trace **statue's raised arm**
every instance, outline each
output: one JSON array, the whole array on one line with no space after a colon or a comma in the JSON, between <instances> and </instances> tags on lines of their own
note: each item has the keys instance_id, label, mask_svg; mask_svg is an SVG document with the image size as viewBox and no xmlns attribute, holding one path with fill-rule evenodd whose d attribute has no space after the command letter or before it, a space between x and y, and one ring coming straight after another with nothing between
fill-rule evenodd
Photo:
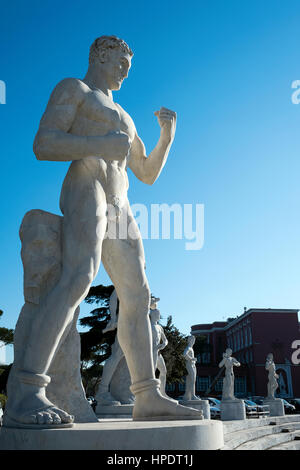
<instances>
[{"instance_id":1,"label":"statue's raised arm","mask_svg":"<svg viewBox=\"0 0 300 470\"><path fill-rule=\"evenodd\" d=\"M154 149L147 158L145 147L141 139L136 133L131 146L129 163L128 165L140 180L147 184L153 184L159 176L165 164L173 141L175 136L177 117L176 113L164 107L154 113L157 117L161 129L159 141Z\"/></svg>"}]
</instances>

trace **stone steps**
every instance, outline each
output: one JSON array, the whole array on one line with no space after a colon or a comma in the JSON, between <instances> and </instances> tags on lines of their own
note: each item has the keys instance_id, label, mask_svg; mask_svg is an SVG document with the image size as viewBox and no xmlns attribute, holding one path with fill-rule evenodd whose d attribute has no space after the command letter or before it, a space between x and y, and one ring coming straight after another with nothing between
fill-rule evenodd
<instances>
[{"instance_id":1,"label":"stone steps","mask_svg":"<svg viewBox=\"0 0 300 470\"><path fill-rule=\"evenodd\" d=\"M253 420L235 421L223 423L224 435L224 446L222 450L264 450L279 446L292 441L300 435L300 415L289 415L281 417L276 417L260 418ZM296 446L298 445L300 441L294 441Z\"/></svg>"},{"instance_id":2,"label":"stone steps","mask_svg":"<svg viewBox=\"0 0 300 470\"><path fill-rule=\"evenodd\" d=\"M291 441L274 446L269 449L270 450L300 450L300 440L294 440L292 441Z\"/></svg>"},{"instance_id":3,"label":"stone steps","mask_svg":"<svg viewBox=\"0 0 300 470\"><path fill-rule=\"evenodd\" d=\"M296 436L300 436L300 425L298 430L294 431L285 433L286 432L277 432L276 434L266 435L262 437L249 441L236 448L235 450L272 450L272 447L291 442L292 441L300 443L298 441L294 441Z\"/></svg>"},{"instance_id":4,"label":"stone steps","mask_svg":"<svg viewBox=\"0 0 300 470\"><path fill-rule=\"evenodd\" d=\"M279 417L263 417L244 420L231 421L223 422L224 434L225 435L229 434L233 432L251 428L254 427L258 427L267 425L271 424L277 424L295 422L300 422L300 414L296 414L292 415L287 415Z\"/></svg>"}]
</instances>

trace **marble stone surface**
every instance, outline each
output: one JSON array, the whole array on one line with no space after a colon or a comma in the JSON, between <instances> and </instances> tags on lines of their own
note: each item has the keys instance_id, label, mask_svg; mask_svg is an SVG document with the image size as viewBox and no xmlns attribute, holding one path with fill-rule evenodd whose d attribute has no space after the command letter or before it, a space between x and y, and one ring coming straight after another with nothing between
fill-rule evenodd
<instances>
[{"instance_id":1,"label":"marble stone surface","mask_svg":"<svg viewBox=\"0 0 300 470\"><path fill-rule=\"evenodd\" d=\"M105 362L103 369L100 383L97 390L95 398L97 402L96 413L104 406L114 406L122 404L132 404L134 401L134 397L130 390L131 380L129 371L124 354L121 348L116 334L114 343L111 348L111 355ZM117 329L118 321L118 315L117 311L118 307L118 300L116 290L114 290L111 295L109 303L110 320L103 332L112 331Z\"/></svg>"},{"instance_id":2,"label":"marble stone surface","mask_svg":"<svg viewBox=\"0 0 300 470\"><path fill-rule=\"evenodd\" d=\"M241 364L232 356L232 350L228 347L223 354L223 360L219 363L219 367L225 367L225 376L223 380L222 398L222 402L225 401L235 401L234 392L234 367L240 367Z\"/></svg>"},{"instance_id":3,"label":"marble stone surface","mask_svg":"<svg viewBox=\"0 0 300 470\"><path fill-rule=\"evenodd\" d=\"M157 307L157 302L161 299L151 294L150 309L149 314L151 325L152 334L153 356L154 371L159 370L160 392L165 397L170 399L166 393L166 385L167 371L165 362L161 351L168 345L168 341L165 335L163 327L159 323L161 316L160 311Z\"/></svg>"},{"instance_id":4,"label":"marble stone surface","mask_svg":"<svg viewBox=\"0 0 300 470\"><path fill-rule=\"evenodd\" d=\"M275 399L269 398L267 398L263 400L263 405L265 405L269 406L270 411L270 415L268 416L283 416L285 415L285 411L284 407L283 400L279 398L273 398Z\"/></svg>"},{"instance_id":5,"label":"marble stone surface","mask_svg":"<svg viewBox=\"0 0 300 470\"><path fill-rule=\"evenodd\" d=\"M113 397L119 401L122 405L131 404L134 402L134 396L130 390L131 380L129 371L125 357L123 357L119 363L113 375L110 385L110 390Z\"/></svg>"},{"instance_id":6,"label":"marble stone surface","mask_svg":"<svg viewBox=\"0 0 300 470\"><path fill-rule=\"evenodd\" d=\"M29 340L29 333L38 313L38 306L41 300L53 287L59 278L61 271L61 239L62 217L42 210L31 210L24 217L20 229L20 236L22 244L21 253L24 271L24 294L25 302L20 315L14 340L14 362L8 383L8 408L10 407L11 399L14 395L14 390L18 385L17 373L22 361L24 346ZM58 406L75 417L76 422L97 422L96 417L86 398L81 379L80 368L80 337L76 327L79 311L79 306L74 315L74 319L67 329L59 344L57 352L48 371L51 381L47 388L46 396Z\"/></svg>"},{"instance_id":7,"label":"marble stone surface","mask_svg":"<svg viewBox=\"0 0 300 470\"><path fill-rule=\"evenodd\" d=\"M222 401L221 402L220 408L221 414L221 420L223 421L240 420L245 420L246 418L246 411L244 402L241 400L236 399L231 401L230 400Z\"/></svg>"},{"instance_id":8,"label":"marble stone surface","mask_svg":"<svg viewBox=\"0 0 300 470\"><path fill-rule=\"evenodd\" d=\"M275 398L275 393L278 387L278 382L277 380L279 377L276 372L276 366L274 362L273 354L269 353L266 359L265 369L268 371L267 398L271 400Z\"/></svg>"},{"instance_id":9,"label":"marble stone surface","mask_svg":"<svg viewBox=\"0 0 300 470\"><path fill-rule=\"evenodd\" d=\"M221 422L210 420L197 420L175 421L134 422L130 420L103 420L98 423L79 424L75 423L71 429L43 430L12 429L6 428L0 430L0 450L130 450L180 450L184 451L191 450L217 450L224 447L223 426Z\"/></svg>"},{"instance_id":10,"label":"marble stone surface","mask_svg":"<svg viewBox=\"0 0 300 470\"><path fill-rule=\"evenodd\" d=\"M209 401L207 400L197 399L199 400L179 400L179 403L185 406L186 406L198 409L202 411L204 419L210 419L211 417L211 415Z\"/></svg>"},{"instance_id":11,"label":"marble stone surface","mask_svg":"<svg viewBox=\"0 0 300 470\"><path fill-rule=\"evenodd\" d=\"M193 346L195 342L195 336L191 335L188 338L188 344L183 353L185 359L185 363L188 374L186 377L185 388L185 393L183 397L183 401L196 401L201 400L196 396L195 389L196 378L197 374L196 365L197 360L194 355Z\"/></svg>"}]
</instances>

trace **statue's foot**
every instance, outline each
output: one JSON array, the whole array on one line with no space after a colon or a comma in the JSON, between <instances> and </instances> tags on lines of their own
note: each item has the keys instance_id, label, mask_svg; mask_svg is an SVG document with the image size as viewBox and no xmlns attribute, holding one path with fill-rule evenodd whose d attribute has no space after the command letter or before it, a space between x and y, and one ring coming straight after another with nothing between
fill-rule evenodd
<instances>
[{"instance_id":1,"label":"statue's foot","mask_svg":"<svg viewBox=\"0 0 300 470\"><path fill-rule=\"evenodd\" d=\"M68 428L73 426L74 417L70 415L64 411L54 406L36 410L32 410L17 416L13 413L7 411L4 415L3 422L3 427L23 428L46 429L66 427Z\"/></svg>"},{"instance_id":2,"label":"statue's foot","mask_svg":"<svg viewBox=\"0 0 300 470\"><path fill-rule=\"evenodd\" d=\"M106 392L98 392L96 398L97 403L98 405L107 406L117 406L121 405L121 402L114 399L110 392L108 391L104 391Z\"/></svg>"},{"instance_id":3,"label":"statue's foot","mask_svg":"<svg viewBox=\"0 0 300 470\"><path fill-rule=\"evenodd\" d=\"M197 397L199 396L193 395L192 394L191 400L196 400L201 401L201 398Z\"/></svg>"},{"instance_id":4,"label":"statue's foot","mask_svg":"<svg viewBox=\"0 0 300 470\"><path fill-rule=\"evenodd\" d=\"M175 401L162 396L157 386L153 386L156 381L154 378L147 381L132 385L132 390L136 397L133 413L133 420L137 421L150 420L178 420L203 419L203 413L202 411L180 405ZM145 386L140 387L145 383Z\"/></svg>"},{"instance_id":5,"label":"statue's foot","mask_svg":"<svg viewBox=\"0 0 300 470\"><path fill-rule=\"evenodd\" d=\"M45 394L45 387L40 385L18 382L18 388L13 395L9 397L3 419L3 426L9 427L34 428L40 429L45 428L70 427L73 426L74 417L56 406L48 400Z\"/></svg>"}]
</instances>

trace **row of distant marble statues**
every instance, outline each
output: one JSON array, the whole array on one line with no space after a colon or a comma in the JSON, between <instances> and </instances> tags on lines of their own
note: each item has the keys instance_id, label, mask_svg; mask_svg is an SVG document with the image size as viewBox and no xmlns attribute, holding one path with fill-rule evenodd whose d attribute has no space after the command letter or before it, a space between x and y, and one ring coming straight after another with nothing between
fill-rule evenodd
<instances>
[{"instance_id":1,"label":"row of distant marble statues","mask_svg":"<svg viewBox=\"0 0 300 470\"><path fill-rule=\"evenodd\" d=\"M104 414L108 412L108 406L113 407L125 405L131 405L131 409L127 407L127 413L132 411L134 397L130 391L130 378L123 352L116 337L115 341L112 347L112 354L105 363L101 380L96 396L96 400L98 404L97 412ZM225 367L225 375L223 381L221 408L221 416L223 420L234 419L245 419L246 415L244 402L234 396L234 368L241 365L239 361L232 356L232 350L227 348L219 365L220 368ZM167 372L165 362L161 352L168 344L163 328L159 323L160 317L160 312L156 305L160 299L152 295L149 314L151 323L153 347L153 359L154 369L159 371L160 393L170 399L166 393L166 380ZM193 348L196 336L190 335L183 355L185 359L187 374L185 382L185 392L180 402L186 405L201 409L205 417L210 417L207 400L201 400L196 394L195 387L197 374L195 357ZM275 392L278 387L276 368L271 352L267 357L265 367L268 372L268 393L265 401L271 408L275 407L274 414L282 414L278 407L282 407L281 400L275 398ZM117 329L117 313L118 301L115 289L110 298L109 307L111 318L104 332Z\"/></svg>"},{"instance_id":2,"label":"row of distant marble statues","mask_svg":"<svg viewBox=\"0 0 300 470\"><path fill-rule=\"evenodd\" d=\"M241 365L232 355L232 351L229 347L223 355L223 360L219 363L219 367L225 367L225 375L223 381L221 408L221 419L226 420L241 419L245 419L246 415L245 406L243 400L237 399L234 395L234 367L238 367ZM279 416L284 415L284 408L282 400L279 398L275 398L275 393L278 387L278 383L277 380L279 377L276 372L276 365L275 365L272 352L266 358L265 368L268 372L267 398L264 401L264 405L269 406L270 416Z\"/></svg>"}]
</instances>

